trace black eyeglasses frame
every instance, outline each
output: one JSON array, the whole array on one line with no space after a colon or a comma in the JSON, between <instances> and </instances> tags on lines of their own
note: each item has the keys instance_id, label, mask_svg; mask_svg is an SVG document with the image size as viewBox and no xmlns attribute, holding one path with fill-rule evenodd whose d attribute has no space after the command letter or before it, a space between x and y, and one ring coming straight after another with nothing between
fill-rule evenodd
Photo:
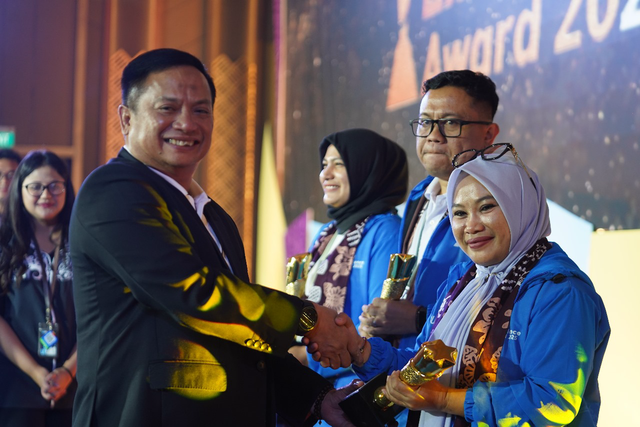
<instances>
[{"instance_id":1,"label":"black eyeglasses frame","mask_svg":"<svg viewBox=\"0 0 640 427\"><path fill-rule=\"evenodd\" d=\"M33 182L23 186L27 191L28 194L34 197L41 197L46 189L51 195L56 196L63 194L66 190L65 183L64 181L53 181L47 185L37 182ZM41 192L34 189L34 185L42 186ZM56 189L60 187L60 190Z\"/></svg>"},{"instance_id":2,"label":"black eyeglasses frame","mask_svg":"<svg viewBox=\"0 0 640 427\"><path fill-rule=\"evenodd\" d=\"M490 125L494 122L480 121L472 121L457 119L419 119L414 119L409 122L412 132L414 136L419 137L425 138L429 136L433 131L435 125L437 124L439 132L446 138L457 138L461 135L463 126L471 124L475 124ZM444 122L452 122L459 123L459 130L457 135L449 135L445 134L444 127ZM417 125L422 125L426 122L431 124L430 130L424 135L417 135L416 129Z\"/></svg>"}]
</instances>

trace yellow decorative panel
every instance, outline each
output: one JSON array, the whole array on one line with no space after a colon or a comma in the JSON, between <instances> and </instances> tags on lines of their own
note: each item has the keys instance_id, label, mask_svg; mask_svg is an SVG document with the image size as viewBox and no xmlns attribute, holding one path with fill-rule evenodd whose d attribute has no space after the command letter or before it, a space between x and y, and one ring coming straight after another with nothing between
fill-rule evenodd
<instances>
[{"instance_id":1,"label":"yellow decorative panel","mask_svg":"<svg viewBox=\"0 0 640 427\"><path fill-rule=\"evenodd\" d=\"M629 417L629 408L633 408L637 403L637 386L640 382L640 371L634 368L635 355L640 354L640 345L637 340L637 326L640 322L640 312L637 305L640 300L640 278L635 270L640 260L640 229L617 231L597 231L592 234L589 275L605 304L611 328L611 334L599 376L599 384L602 401L598 425L606 427L620 425L639 425L634 416Z\"/></svg>"},{"instance_id":2,"label":"yellow decorative panel","mask_svg":"<svg viewBox=\"0 0 640 427\"><path fill-rule=\"evenodd\" d=\"M210 68L217 91L217 95L214 110L214 124L212 148L202 164L200 172L203 179L203 187L209 195L229 213L236 223L244 242L250 274L253 269L255 189L255 156L256 102L256 66L248 66L245 57L233 62L225 55L220 55L212 61Z\"/></svg>"}]
</instances>

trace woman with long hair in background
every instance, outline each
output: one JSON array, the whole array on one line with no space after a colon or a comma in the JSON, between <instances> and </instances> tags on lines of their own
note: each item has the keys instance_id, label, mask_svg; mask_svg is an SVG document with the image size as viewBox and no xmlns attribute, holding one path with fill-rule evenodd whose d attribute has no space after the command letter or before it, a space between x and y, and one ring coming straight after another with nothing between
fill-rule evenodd
<instances>
[{"instance_id":1,"label":"woman with long hair in background","mask_svg":"<svg viewBox=\"0 0 640 427\"><path fill-rule=\"evenodd\" d=\"M74 192L67 168L62 160L51 151L31 151L19 165L14 176L0 226L0 377L2 381L0 388L0 419L3 427L70 426L75 388L76 354L76 324L72 288L72 272L68 246L69 221L74 199Z\"/></svg>"}]
</instances>

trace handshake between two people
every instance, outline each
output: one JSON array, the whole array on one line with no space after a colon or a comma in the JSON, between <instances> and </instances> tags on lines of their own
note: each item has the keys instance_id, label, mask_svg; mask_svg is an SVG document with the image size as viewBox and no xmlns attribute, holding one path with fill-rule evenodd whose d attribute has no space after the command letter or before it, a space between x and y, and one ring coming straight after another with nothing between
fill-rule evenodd
<instances>
[{"instance_id":1,"label":"handshake between two people","mask_svg":"<svg viewBox=\"0 0 640 427\"><path fill-rule=\"evenodd\" d=\"M303 342L307 347L307 351L315 361L320 362L321 366L335 369L348 367L353 364L360 366L366 362L370 353L370 348L366 339L360 336L351 318L344 313L337 314L334 310L314 303L318 318L314 328L304 336Z\"/></svg>"},{"instance_id":2,"label":"handshake between two people","mask_svg":"<svg viewBox=\"0 0 640 427\"><path fill-rule=\"evenodd\" d=\"M416 264L416 256L405 254L391 254L388 271L382 289L381 298L375 298L371 304L363 306L363 314L359 317L361 324L359 334L351 318L343 313L338 314L329 308L313 303L318 316L315 327L305 335L302 341L307 347L307 351L316 362L320 362L321 366L335 369L348 367L353 364L361 367L368 359L371 349L367 337L402 335L415 332L417 307L410 301L401 299L407 288L408 283ZM291 295L304 298L308 271L311 260L311 253L303 253L290 258L287 264L287 279L286 292ZM306 355L301 355L296 349L295 354L303 364L306 360Z\"/></svg>"}]
</instances>

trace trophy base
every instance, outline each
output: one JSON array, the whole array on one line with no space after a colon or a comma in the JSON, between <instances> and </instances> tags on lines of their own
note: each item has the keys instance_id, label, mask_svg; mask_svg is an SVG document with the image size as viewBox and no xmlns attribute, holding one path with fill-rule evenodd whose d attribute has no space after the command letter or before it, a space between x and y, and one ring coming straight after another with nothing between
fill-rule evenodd
<instances>
[{"instance_id":1,"label":"trophy base","mask_svg":"<svg viewBox=\"0 0 640 427\"><path fill-rule=\"evenodd\" d=\"M398 405L394 405L384 408L380 407L374 400L376 392L379 388L385 386L387 376L386 372L378 375L340 402L340 406L353 424L357 427L393 427L398 425L395 417L406 408Z\"/></svg>"}]
</instances>

